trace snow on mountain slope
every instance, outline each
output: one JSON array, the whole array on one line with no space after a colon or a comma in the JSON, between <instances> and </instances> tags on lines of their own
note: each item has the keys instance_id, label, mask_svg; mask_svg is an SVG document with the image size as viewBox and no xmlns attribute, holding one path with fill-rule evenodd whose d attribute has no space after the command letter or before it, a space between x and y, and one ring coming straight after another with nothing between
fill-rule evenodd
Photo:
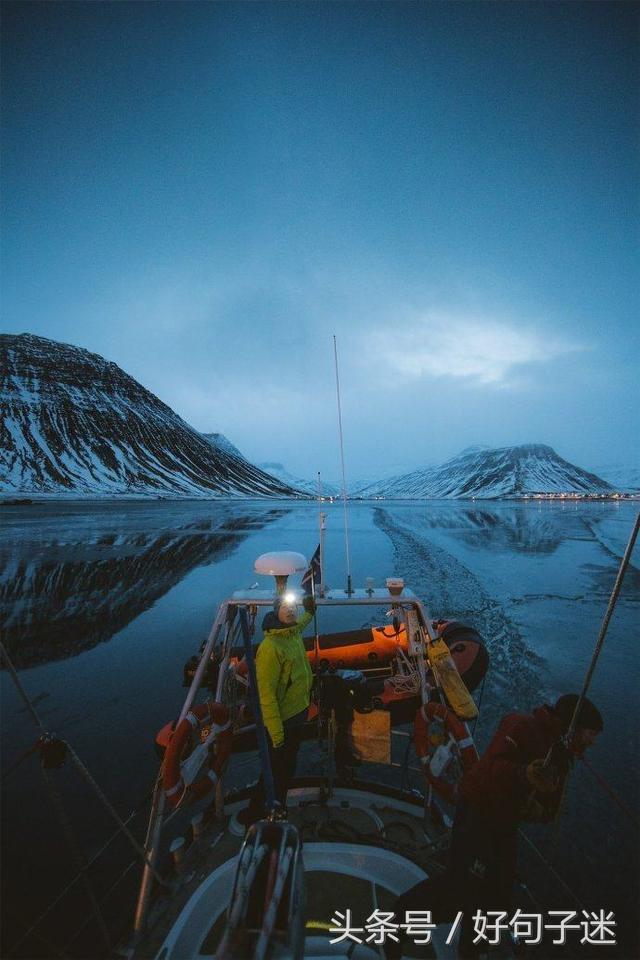
<instances>
[{"instance_id":1,"label":"snow on mountain slope","mask_svg":"<svg viewBox=\"0 0 640 960\"><path fill-rule=\"evenodd\" d=\"M0 490L4 493L31 493L106 496L120 495L221 496L291 496L297 491L264 473L240 456L211 443L118 366L87 350L28 334L0 336L0 402L3 410L0 425Z\"/></svg>"},{"instance_id":2,"label":"snow on mountain slope","mask_svg":"<svg viewBox=\"0 0 640 960\"><path fill-rule=\"evenodd\" d=\"M244 456L236 446L229 441L227 437L221 433L203 433L202 436L206 438L213 446L238 459L248 462Z\"/></svg>"},{"instance_id":3,"label":"snow on mountain slope","mask_svg":"<svg viewBox=\"0 0 640 960\"><path fill-rule=\"evenodd\" d=\"M297 478L291 475L280 462L262 462L258 466L268 474L274 477L282 483L286 484L295 488L306 492L312 496L318 497L318 485L317 480L309 480ZM323 496L332 497L338 496L340 491L336 484L322 480L322 490Z\"/></svg>"},{"instance_id":4,"label":"snow on mountain slope","mask_svg":"<svg viewBox=\"0 0 640 960\"><path fill-rule=\"evenodd\" d=\"M611 464L607 463L595 468L599 476L601 476L619 492L638 493L640 490L640 468L622 464Z\"/></svg>"},{"instance_id":5,"label":"snow on mountain slope","mask_svg":"<svg viewBox=\"0 0 640 960\"><path fill-rule=\"evenodd\" d=\"M441 465L416 471L368 486L358 491L358 495L364 497L382 496L390 498L477 498L484 499L517 497L537 493L599 493L610 492L612 488L606 481L562 459L551 447L540 444L529 444L495 449L471 449Z\"/></svg>"}]
</instances>

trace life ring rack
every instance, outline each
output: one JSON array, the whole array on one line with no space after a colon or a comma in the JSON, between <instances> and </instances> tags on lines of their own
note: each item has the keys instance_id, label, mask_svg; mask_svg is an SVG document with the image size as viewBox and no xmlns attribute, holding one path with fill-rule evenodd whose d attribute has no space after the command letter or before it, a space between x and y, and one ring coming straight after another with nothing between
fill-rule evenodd
<instances>
[{"instance_id":1,"label":"life ring rack","mask_svg":"<svg viewBox=\"0 0 640 960\"><path fill-rule=\"evenodd\" d=\"M165 752L162 770L162 778L166 801L174 809L184 801L191 803L204 798L215 785L232 751L233 734L228 708L221 703L211 700L203 704L193 707L178 724L170 739ZM185 750L190 755L194 735L198 735L196 745L208 743L208 771L191 783L185 784L182 772Z\"/></svg>"},{"instance_id":2,"label":"life ring rack","mask_svg":"<svg viewBox=\"0 0 640 960\"><path fill-rule=\"evenodd\" d=\"M457 785L437 776L431 771L430 764L432 757L429 738L429 726L435 720L442 721L451 738L455 741L463 771L469 770L478 760L478 754L472 737L466 725L450 708L439 702L428 702L420 707L416 714L414 724L414 741L417 754L420 760L424 774L428 782L441 797L451 803L455 802L457 795Z\"/></svg>"}]
</instances>

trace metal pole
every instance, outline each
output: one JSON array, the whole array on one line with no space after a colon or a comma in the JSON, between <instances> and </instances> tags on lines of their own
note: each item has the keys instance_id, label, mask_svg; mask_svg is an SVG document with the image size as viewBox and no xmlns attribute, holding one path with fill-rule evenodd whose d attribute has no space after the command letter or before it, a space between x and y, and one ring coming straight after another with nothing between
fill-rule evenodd
<instances>
[{"instance_id":1,"label":"metal pole","mask_svg":"<svg viewBox=\"0 0 640 960\"><path fill-rule=\"evenodd\" d=\"M582 689L566 736L566 742L570 744L576 729L580 708L588 690L600 654L611 617L622 586L623 579L631 558L640 526L640 513L638 513L624 554L622 559L605 614L590 664L586 674Z\"/></svg>"},{"instance_id":2,"label":"metal pole","mask_svg":"<svg viewBox=\"0 0 640 960\"><path fill-rule=\"evenodd\" d=\"M317 609L315 603L315 583L312 571L311 582L311 594L314 604L314 611L313 615L314 623L314 671L316 675L318 674L319 656L319 637L317 617Z\"/></svg>"},{"instance_id":3,"label":"metal pole","mask_svg":"<svg viewBox=\"0 0 640 960\"><path fill-rule=\"evenodd\" d=\"M319 594L320 598L324 598L324 544L326 524L326 514L321 511L320 518L320 577Z\"/></svg>"},{"instance_id":4,"label":"metal pole","mask_svg":"<svg viewBox=\"0 0 640 960\"><path fill-rule=\"evenodd\" d=\"M262 716L253 651L248 624L246 607L241 606L238 611L240 624L243 637L249 682L249 693L256 724L256 733L263 777L266 806L270 812L274 810L276 805L275 790L269 754L267 738Z\"/></svg>"},{"instance_id":5,"label":"metal pole","mask_svg":"<svg viewBox=\"0 0 640 960\"><path fill-rule=\"evenodd\" d=\"M319 526L320 564L320 597L324 596L324 538L325 522L326 516L321 508L322 500L322 488L320 471L318 473L318 488L319 510Z\"/></svg>"},{"instance_id":6,"label":"metal pole","mask_svg":"<svg viewBox=\"0 0 640 960\"><path fill-rule=\"evenodd\" d=\"M352 591L350 559L348 527L348 516L344 451L342 420L337 347L337 343L335 335L333 337L337 398L339 431L342 475L342 490L344 513L345 537L345 543L347 574L347 594L351 595Z\"/></svg>"},{"instance_id":7,"label":"metal pole","mask_svg":"<svg viewBox=\"0 0 640 960\"><path fill-rule=\"evenodd\" d=\"M165 799L164 789L161 777L158 777L154 791L151 813L144 847L147 857L143 872L135 913L134 924L134 945L139 942L144 930L151 892L162 827Z\"/></svg>"},{"instance_id":8,"label":"metal pole","mask_svg":"<svg viewBox=\"0 0 640 960\"><path fill-rule=\"evenodd\" d=\"M151 811L144 848L146 859L137 900L134 924L134 942L138 942L144 929L151 893L160 842L165 804L165 796L161 776L159 776L154 791ZM210 631L209 636L179 717L178 723L185 717L191 707L200 684L223 619L227 611L227 604L223 603L219 609Z\"/></svg>"}]
</instances>

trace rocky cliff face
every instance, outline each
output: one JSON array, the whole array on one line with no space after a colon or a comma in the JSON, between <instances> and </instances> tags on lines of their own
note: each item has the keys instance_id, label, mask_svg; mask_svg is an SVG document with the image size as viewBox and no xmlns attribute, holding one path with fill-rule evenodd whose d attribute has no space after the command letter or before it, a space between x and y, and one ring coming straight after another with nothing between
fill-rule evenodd
<instances>
[{"instance_id":1,"label":"rocky cliff face","mask_svg":"<svg viewBox=\"0 0 640 960\"><path fill-rule=\"evenodd\" d=\"M607 493L613 488L598 476L583 470L560 457L551 447L539 443L493 449L473 448L439 466L416 471L368 486L358 492L363 497L380 496L391 498L484 498L519 497L539 493Z\"/></svg>"},{"instance_id":2,"label":"rocky cliff face","mask_svg":"<svg viewBox=\"0 0 640 960\"><path fill-rule=\"evenodd\" d=\"M298 492L247 462L228 441L216 443L194 430L158 398L113 363L83 349L27 334L0 336L0 489L4 494L30 493L84 495L247 496L292 496Z\"/></svg>"}]
</instances>

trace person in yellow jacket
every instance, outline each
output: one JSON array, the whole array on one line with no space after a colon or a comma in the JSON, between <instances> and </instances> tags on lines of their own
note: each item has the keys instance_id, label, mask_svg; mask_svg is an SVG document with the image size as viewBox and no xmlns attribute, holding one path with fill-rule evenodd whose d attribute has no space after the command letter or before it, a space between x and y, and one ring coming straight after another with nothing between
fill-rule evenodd
<instances>
[{"instance_id":1,"label":"person in yellow jacket","mask_svg":"<svg viewBox=\"0 0 640 960\"><path fill-rule=\"evenodd\" d=\"M284 808L290 781L294 775L303 726L307 718L313 677L301 634L311 620L315 609L314 599L310 596L303 599L305 612L298 618L298 605L284 598L277 598L273 610L266 615L262 624L264 636L256 655L256 670L262 718L268 734L269 754L274 782L275 798ZM266 814L263 780L262 775L247 807L234 818L245 828Z\"/></svg>"}]
</instances>

